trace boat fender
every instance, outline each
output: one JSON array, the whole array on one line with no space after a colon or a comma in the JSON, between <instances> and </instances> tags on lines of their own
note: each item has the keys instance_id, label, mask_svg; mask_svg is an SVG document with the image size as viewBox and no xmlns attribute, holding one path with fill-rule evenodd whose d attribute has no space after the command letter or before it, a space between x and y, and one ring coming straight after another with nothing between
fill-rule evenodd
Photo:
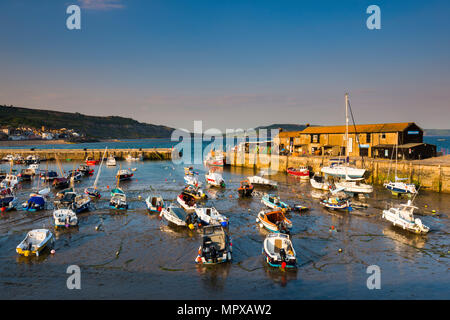
<instances>
[{"instance_id":1,"label":"boat fender","mask_svg":"<svg viewBox=\"0 0 450 320\"><path fill-rule=\"evenodd\" d=\"M52 256L53 255L57 252L53 249L51 251Z\"/></svg>"},{"instance_id":2,"label":"boat fender","mask_svg":"<svg viewBox=\"0 0 450 320\"><path fill-rule=\"evenodd\" d=\"M190 225L188 226L190 230L193 230L194 229L194 225L191 223L192 224L188 224Z\"/></svg>"}]
</instances>

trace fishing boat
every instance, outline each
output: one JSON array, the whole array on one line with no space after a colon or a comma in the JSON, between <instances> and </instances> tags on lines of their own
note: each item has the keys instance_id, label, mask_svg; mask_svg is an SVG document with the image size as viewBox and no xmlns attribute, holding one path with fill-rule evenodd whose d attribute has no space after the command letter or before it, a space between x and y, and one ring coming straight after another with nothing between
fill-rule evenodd
<instances>
[{"instance_id":1,"label":"fishing boat","mask_svg":"<svg viewBox=\"0 0 450 320\"><path fill-rule=\"evenodd\" d=\"M85 188L84 193L91 197L99 199L101 196L100 192L97 189L97 185L100 174L105 156L107 151L107 147L106 147L98 170L96 178L92 187L89 187Z\"/></svg>"},{"instance_id":2,"label":"fishing boat","mask_svg":"<svg viewBox=\"0 0 450 320\"><path fill-rule=\"evenodd\" d=\"M417 207L412 205L412 201L408 200L407 204L402 204L398 207L392 207L387 210L383 210L382 218L391 222L395 226L401 227L405 230L419 234L425 234L429 232L430 228L424 225L420 218L414 218L413 212Z\"/></svg>"},{"instance_id":3,"label":"fishing boat","mask_svg":"<svg viewBox=\"0 0 450 320\"><path fill-rule=\"evenodd\" d=\"M154 213L160 213L163 208L164 208L164 201L162 197L158 195L154 196L151 196L151 195L147 197L145 201L148 211Z\"/></svg>"},{"instance_id":4,"label":"fishing boat","mask_svg":"<svg viewBox=\"0 0 450 320\"><path fill-rule=\"evenodd\" d=\"M36 229L28 232L25 238L16 248L16 252L20 255L27 256L34 255L38 256L44 249L52 245L55 241L52 232L47 229Z\"/></svg>"},{"instance_id":5,"label":"fishing boat","mask_svg":"<svg viewBox=\"0 0 450 320\"><path fill-rule=\"evenodd\" d=\"M82 179L83 175L80 171L76 170L70 170L66 176L66 180L67 178L70 182L70 179L73 179L74 182L80 182Z\"/></svg>"},{"instance_id":6,"label":"fishing boat","mask_svg":"<svg viewBox=\"0 0 450 320\"><path fill-rule=\"evenodd\" d=\"M196 203L195 202L195 198L190 195L183 192L177 197L177 201L181 206L183 208L188 212L194 212L197 207Z\"/></svg>"},{"instance_id":7,"label":"fishing boat","mask_svg":"<svg viewBox=\"0 0 450 320\"><path fill-rule=\"evenodd\" d=\"M128 205L126 195L123 193L116 193L111 197L109 205L112 209L124 210L128 209Z\"/></svg>"},{"instance_id":8,"label":"fishing boat","mask_svg":"<svg viewBox=\"0 0 450 320\"><path fill-rule=\"evenodd\" d=\"M45 206L46 202L44 196L33 194L28 201L22 204L22 207L25 211L34 212L45 209Z\"/></svg>"},{"instance_id":9,"label":"fishing boat","mask_svg":"<svg viewBox=\"0 0 450 320\"><path fill-rule=\"evenodd\" d=\"M278 187L277 182L273 181L257 175L253 176L247 177L247 179L253 186L257 187L276 188Z\"/></svg>"},{"instance_id":10,"label":"fishing boat","mask_svg":"<svg viewBox=\"0 0 450 320\"><path fill-rule=\"evenodd\" d=\"M310 181L311 186L315 189L324 190L324 191L328 191L332 186L329 182L324 179L324 177L317 174L314 174L314 175Z\"/></svg>"},{"instance_id":11,"label":"fishing boat","mask_svg":"<svg viewBox=\"0 0 450 320\"><path fill-rule=\"evenodd\" d=\"M344 192L347 192L357 194L368 194L373 192L373 186L371 185L362 183L363 178L354 179L348 178L347 179L336 182L335 183L335 187L338 189L343 189Z\"/></svg>"},{"instance_id":12,"label":"fishing boat","mask_svg":"<svg viewBox=\"0 0 450 320\"><path fill-rule=\"evenodd\" d=\"M383 185L384 187L392 192L392 194L407 194L414 195L418 192L416 188L415 184L402 182L405 180L407 180L407 178L400 178L397 176L398 154L398 143L396 143L395 146L395 176L394 181L389 181L384 183ZM391 166L392 162L392 157L394 156L394 152L393 150L388 173L388 178L390 175Z\"/></svg>"},{"instance_id":13,"label":"fishing boat","mask_svg":"<svg viewBox=\"0 0 450 320\"><path fill-rule=\"evenodd\" d=\"M185 183L189 186L200 187L202 186L202 183L199 181L197 176L195 175L188 175L184 176Z\"/></svg>"},{"instance_id":14,"label":"fishing boat","mask_svg":"<svg viewBox=\"0 0 450 320\"><path fill-rule=\"evenodd\" d=\"M287 173L290 175L292 175L298 177L302 180L308 180L310 177L310 172L308 168L304 166L299 166L301 167L295 168L291 167L287 169Z\"/></svg>"},{"instance_id":15,"label":"fishing boat","mask_svg":"<svg viewBox=\"0 0 450 320\"><path fill-rule=\"evenodd\" d=\"M224 188L225 186L225 182L222 175L219 173L214 172L210 171L205 176L207 184L217 187L221 187Z\"/></svg>"},{"instance_id":16,"label":"fishing boat","mask_svg":"<svg viewBox=\"0 0 450 320\"><path fill-rule=\"evenodd\" d=\"M30 164L27 169L31 171L30 172L34 173L32 174L35 175L36 175L39 169L39 165L37 164Z\"/></svg>"},{"instance_id":17,"label":"fishing boat","mask_svg":"<svg viewBox=\"0 0 450 320\"><path fill-rule=\"evenodd\" d=\"M193 213L189 213L184 210L181 208L173 204L170 205L170 206L161 210L160 217L164 218L167 222L171 223L177 226L185 227L189 227L190 229L194 229L194 224L195 217Z\"/></svg>"},{"instance_id":18,"label":"fishing boat","mask_svg":"<svg viewBox=\"0 0 450 320\"><path fill-rule=\"evenodd\" d=\"M232 257L232 244L231 237L225 232L224 228L218 225L213 225L211 226L207 226L203 228L202 243L198 250L198 254L194 261L198 264L216 264L223 263L231 261Z\"/></svg>"},{"instance_id":19,"label":"fishing boat","mask_svg":"<svg viewBox=\"0 0 450 320\"><path fill-rule=\"evenodd\" d=\"M325 207L329 209L336 210L347 210L351 211L351 204L350 200L346 199L343 199L337 196L331 196L320 200L320 204Z\"/></svg>"},{"instance_id":20,"label":"fishing boat","mask_svg":"<svg viewBox=\"0 0 450 320\"><path fill-rule=\"evenodd\" d=\"M4 180L2 182L1 180L0 187L3 188L16 188L19 182L19 180L17 176L12 174L7 174Z\"/></svg>"},{"instance_id":21,"label":"fishing boat","mask_svg":"<svg viewBox=\"0 0 450 320\"><path fill-rule=\"evenodd\" d=\"M238 188L238 192L241 197L249 197L252 195L254 188L252 184L251 184L249 180L244 180L240 182L240 187Z\"/></svg>"},{"instance_id":22,"label":"fishing boat","mask_svg":"<svg viewBox=\"0 0 450 320\"><path fill-rule=\"evenodd\" d=\"M183 193L187 194L191 196L196 200L199 200L204 199L208 197L203 191L203 190L197 187L191 186L192 185L188 185L183 189Z\"/></svg>"},{"instance_id":23,"label":"fishing boat","mask_svg":"<svg viewBox=\"0 0 450 320\"><path fill-rule=\"evenodd\" d=\"M39 164L40 162L40 157L37 155L30 155L26 157L25 162L25 163L29 165L32 164Z\"/></svg>"},{"instance_id":24,"label":"fishing boat","mask_svg":"<svg viewBox=\"0 0 450 320\"><path fill-rule=\"evenodd\" d=\"M263 245L263 254L265 258L267 264L273 267L292 268L296 268L297 264L296 253L294 249L291 241L288 235L284 234L276 233L271 233L266 236Z\"/></svg>"},{"instance_id":25,"label":"fishing boat","mask_svg":"<svg viewBox=\"0 0 450 320\"><path fill-rule=\"evenodd\" d=\"M71 208L74 202L77 195L74 191L67 191L60 197L55 198L54 202L54 206L57 208Z\"/></svg>"},{"instance_id":26,"label":"fishing boat","mask_svg":"<svg viewBox=\"0 0 450 320\"><path fill-rule=\"evenodd\" d=\"M215 224L220 225L227 228L229 219L225 216L219 213L216 208L212 207L210 208L196 208L195 211L197 218L198 216L199 222L203 225L213 225Z\"/></svg>"},{"instance_id":27,"label":"fishing boat","mask_svg":"<svg viewBox=\"0 0 450 320\"><path fill-rule=\"evenodd\" d=\"M271 211L262 210L258 214L256 221L261 228L264 228L272 232L279 233L289 233L289 229L292 228L292 224L290 220L286 218L284 214L281 210L275 211Z\"/></svg>"},{"instance_id":28,"label":"fishing boat","mask_svg":"<svg viewBox=\"0 0 450 320\"><path fill-rule=\"evenodd\" d=\"M130 180L133 176L134 174L129 171L130 170L125 169L121 169L117 172L116 177L119 181L121 181Z\"/></svg>"},{"instance_id":29,"label":"fishing boat","mask_svg":"<svg viewBox=\"0 0 450 320\"><path fill-rule=\"evenodd\" d=\"M109 155L106 162L106 166L116 166L116 160L114 156L113 155Z\"/></svg>"},{"instance_id":30,"label":"fishing boat","mask_svg":"<svg viewBox=\"0 0 450 320\"><path fill-rule=\"evenodd\" d=\"M74 199L73 203L72 204L72 208L75 212L76 213L80 213L86 211L90 209L91 202L91 198L88 195L84 194L80 194L82 195L77 195Z\"/></svg>"},{"instance_id":31,"label":"fishing boat","mask_svg":"<svg viewBox=\"0 0 450 320\"><path fill-rule=\"evenodd\" d=\"M217 153L217 155L213 149L206 157L204 161L205 166L224 166L225 162L224 156L220 153Z\"/></svg>"},{"instance_id":32,"label":"fishing boat","mask_svg":"<svg viewBox=\"0 0 450 320\"><path fill-rule=\"evenodd\" d=\"M52 181L57 178L58 178L58 176L57 172L53 171L46 171L45 173L41 174L41 179L45 181Z\"/></svg>"},{"instance_id":33,"label":"fishing boat","mask_svg":"<svg viewBox=\"0 0 450 320\"><path fill-rule=\"evenodd\" d=\"M75 212L70 209L66 208L64 209L58 209L53 212L53 214L55 229L61 227L73 227L78 225L78 219Z\"/></svg>"},{"instance_id":34,"label":"fishing boat","mask_svg":"<svg viewBox=\"0 0 450 320\"><path fill-rule=\"evenodd\" d=\"M129 153L126 157L126 161L143 161L143 156L144 155L140 154L136 157L134 157L130 154Z\"/></svg>"},{"instance_id":35,"label":"fishing boat","mask_svg":"<svg viewBox=\"0 0 450 320\"><path fill-rule=\"evenodd\" d=\"M92 169L89 165L85 164L80 164L78 168L77 167L77 171L81 172L83 176L89 176L93 174L94 173L94 169Z\"/></svg>"},{"instance_id":36,"label":"fishing boat","mask_svg":"<svg viewBox=\"0 0 450 320\"><path fill-rule=\"evenodd\" d=\"M0 211L2 212L9 211L15 209L18 201L16 197L12 188L10 187L6 187L8 188L1 189L0 192Z\"/></svg>"},{"instance_id":37,"label":"fishing boat","mask_svg":"<svg viewBox=\"0 0 450 320\"><path fill-rule=\"evenodd\" d=\"M289 210L291 209L289 205L288 205L284 202L280 201L280 199L278 196L271 194L267 194L263 196L261 202L268 207L274 209L285 210Z\"/></svg>"},{"instance_id":38,"label":"fishing boat","mask_svg":"<svg viewBox=\"0 0 450 320\"><path fill-rule=\"evenodd\" d=\"M85 161L86 165L90 166L94 166L98 164L99 161L98 160L94 160L94 158L90 156L88 156Z\"/></svg>"},{"instance_id":39,"label":"fishing boat","mask_svg":"<svg viewBox=\"0 0 450 320\"><path fill-rule=\"evenodd\" d=\"M31 181L35 173L34 170L33 170L26 168L24 170L23 168L18 176L19 177L21 181Z\"/></svg>"}]
</instances>

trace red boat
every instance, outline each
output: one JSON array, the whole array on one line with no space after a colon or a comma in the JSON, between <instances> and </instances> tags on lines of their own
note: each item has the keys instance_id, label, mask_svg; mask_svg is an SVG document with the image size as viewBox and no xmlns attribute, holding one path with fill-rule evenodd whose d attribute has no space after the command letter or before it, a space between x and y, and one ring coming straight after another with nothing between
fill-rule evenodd
<instances>
[{"instance_id":1,"label":"red boat","mask_svg":"<svg viewBox=\"0 0 450 320\"><path fill-rule=\"evenodd\" d=\"M291 167L287 169L287 173L291 175L297 176L301 178L309 178L310 174L309 169L306 167L302 167L304 166L296 168Z\"/></svg>"},{"instance_id":2,"label":"red boat","mask_svg":"<svg viewBox=\"0 0 450 320\"><path fill-rule=\"evenodd\" d=\"M85 162L86 162L87 165L96 165L100 162L97 160L95 160L91 157L87 157Z\"/></svg>"}]
</instances>

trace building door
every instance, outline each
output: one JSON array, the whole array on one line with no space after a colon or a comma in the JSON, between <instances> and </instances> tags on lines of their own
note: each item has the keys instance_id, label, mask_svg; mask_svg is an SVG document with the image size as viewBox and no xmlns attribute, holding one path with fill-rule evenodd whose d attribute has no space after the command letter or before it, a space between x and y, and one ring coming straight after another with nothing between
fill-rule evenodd
<instances>
[{"instance_id":1,"label":"building door","mask_svg":"<svg viewBox=\"0 0 450 320\"><path fill-rule=\"evenodd\" d=\"M360 148L359 152L361 157L368 157L369 153L368 150L370 149L366 148Z\"/></svg>"}]
</instances>

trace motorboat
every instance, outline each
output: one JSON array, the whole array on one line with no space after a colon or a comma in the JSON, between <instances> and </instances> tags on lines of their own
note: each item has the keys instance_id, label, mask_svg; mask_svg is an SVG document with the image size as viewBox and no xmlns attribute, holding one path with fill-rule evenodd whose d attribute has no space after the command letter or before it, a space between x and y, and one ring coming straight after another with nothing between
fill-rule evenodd
<instances>
[{"instance_id":1,"label":"motorboat","mask_svg":"<svg viewBox=\"0 0 450 320\"><path fill-rule=\"evenodd\" d=\"M75 212L70 209L66 208L64 209L58 209L53 212L53 214L55 229L61 227L73 227L78 225L78 219Z\"/></svg>"},{"instance_id":2,"label":"motorboat","mask_svg":"<svg viewBox=\"0 0 450 320\"><path fill-rule=\"evenodd\" d=\"M302 212L307 211L310 209L309 207L301 204L294 204L291 208L292 211Z\"/></svg>"},{"instance_id":3,"label":"motorboat","mask_svg":"<svg viewBox=\"0 0 450 320\"><path fill-rule=\"evenodd\" d=\"M289 231L292 227L292 222L286 218L284 214L281 210L275 211L271 211L261 210L258 214L256 221L261 228L264 228L272 232L279 233L289 233Z\"/></svg>"},{"instance_id":4,"label":"motorboat","mask_svg":"<svg viewBox=\"0 0 450 320\"><path fill-rule=\"evenodd\" d=\"M265 258L267 264L273 267L292 268L296 268L297 264L296 253L294 249L291 241L288 235L284 234L276 233L271 233L266 236L263 245L263 254Z\"/></svg>"},{"instance_id":5,"label":"motorboat","mask_svg":"<svg viewBox=\"0 0 450 320\"><path fill-rule=\"evenodd\" d=\"M401 227L405 230L413 232L419 234L425 234L429 232L430 228L424 225L420 218L414 218L413 212L417 207L413 206L410 199L406 204L402 204L398 207L392 207L387 210L383 210L382 218L391 222L395 226Z\"/></svg>"},{"instance_id":6,"label":"motorboat","mask_svg":"<svg viewBox=\"0 0 450 320\"><path fill-rule=\"evenodd\" d=\"M78 182L82 180L83 175L80 171L76 170L70 170L66 177L70 182L70 179L73 179L74 182Z\"/></svg>"},{"instance_id":7,"label":"motorboat","mask_svg":"<svg viewBox=\"0 0 450 320\"><path fill-rule=\"evenodd\" d=\"M52 232L47 229L36 229L28 232L25 238L16 248L16 252L20 255L27 256L34 255L39 256L42 251L46 248L52 245L55 241Z\"/></svg>"},{"instance_id":8,"label":"motorboat","mask_svg":"<svg viewBox=\"0 0 450 320\"><path fill-rule=\"evenodd\" d=\"M185 176L184 177L185 182L188 186L201 187L202 185L202 184L198 179L197 175L187 175Z\"/></svg>"},{"instance_id":9,"label":"motorboat","mask_svg":"<svg viewBox=\"0 0 450 320\"><path fill-rule=\"evenodd\" d=\"M120 181L130 180L133 176L134 175L133 173L126 169L122 169L118 171L116 175L116 178Z\"/></svg>"},{"instance_id":10,"label":"motorboat","mask_svg":"<svg viewBox=\"0 0 450 320\"><path fill-rule=\"evenodd\" d=\"M205 176L207 184L217 187L225 187L225 182L222 175L219 173L209 171Z\"/></svg>"},{"instance_id":11,"label":"motorboat","mask_svg":"<svg viewBox=\"0 0 450 320\"><path fill-rule=\"evenodd\" d=\"M2 212L9 211L15 209L18 202L13 190L11 187L9 187L0 190L0 211Z\"/></svg>"},{"instance_id":12,"label":"motorboat","mask_svg":"<svg viewBox=\"0 0 450 320\"><path fill-rule=\"evenodd\" d=\"M335 182L335 187L338 189L343 189L344 192L347 192L357 194L365 194L372 193L373 191L373 186L368 184L361 183L362 178L358 178L360 179L341 180L343 181Z\"/></svg>"},{"instance_id":13,"label":"motorboat","mask_svg":"<svg viewBox=\"0 0 450 320\"><path fill-rule=\"evenodd\" d=\"M332 186L329 182L324 179L324 177L317 174L314 174L314 175L310 181L311 186L315 189L324 190L324 191L328 191Z\"/></svg>"},{"instance_id":14,"label":"motorboat","mask_svg":"<svg viewBox=\"0 0 450 320\"><path fill-rule=\"evenodd\" d=\"M54 206L57 208L71 208L74 202L77 195L74 191L67 191L59 198L55 198L54 202Z\"/></svg>"},{"instance_id":15,"label":"motorboat","mask_svg":"<svg viewBox=\"0 0 450 320\"><path fill-rule=\"evenodd\" d=\"M39 169L39 165L37 164L30 164L27 169L29 170L34 174L32 175L36 175Z\"/></svg>"},{"instance_id":16,"label":"motorboat","mask_svg":"<svg viewBox=\"0 0 450 320\"><path fill-rule=\"evenodd\" d=\"M351 211L351 201L347 199L343 199L337 196L331 196L320 200L320 204L325 207L329 209L336 210L347 210Z\"/></svg>"},{"instance_id":17,"label":"motorboat","mask_svg":"<svg viewBox=\"0 0 450 320\"><path fill-rule=\"evenodd\" d=\"M111 197L109 205L112 209L124 210L128 209L128 205L126 195L123 193L116 193Z\"/></svg>"},{"instance_id":18,"label":"motorboat","mask_svg":"<svg viewBox=\"0 0 450 320\"><path fill-rule=\"evenodd\" d=\"M252 195L254 188L252 184L251 184L249 180L244 180L240 182L240 187L238 188L238 192L241 197L248 197Z\"/></svg>"},{"instance_id":19,"label":"motorboat","mask_svg":"<svg viewBox=\"0 0 450 320\"><path fill-rule=\"evenodd\" d=\"M231 261L232 257L232 241L230 236L226 232L222 226L218 225L211 225L203 228L202 243L198 250L198 254L194 261L198 264L216 264L223 263Z\"/></svg>"},{"instance_id":20,"label":"motorboat","mask_svg":"<svg viewBox=\"0 0 450 320\"><path fill-rule=\"evenodd\" d=\"M310 177L310 173L309 169L305 166L301 166L297 168L291 167L287 169L287 173L290 175L292 175L298 177L302 180L308 180Z\"/></svg>"},{"instance_id":21,"label":"motorboat","mask_svg":"<svg viewBox=\"0 0 450 320\"><path fill-rule=\"evenodd\" d=\"M183 189L183 193L187 194L191 196L196 200L199 200L208 198L208 196L204 193L202 189L189 185L188 185Z\"/></svg>"},{"instance_id":22,"label":"motorboat","mask_svg":"<svg viewBox=\"0 0 450 320\"><path fill-rule=\"evenodd\" d=\"M93 187L88 187L84 189L84 193L89 196L97 199L101 198L101 194L100 192L97 188Z\"/></svg>"},{"instance_id":23,"label":"motorboat","mask_svg":"<svg viewBox=\"0 0 450 320\"><path fill-rule=\"evenodd\" d=\"M45 206L46 202L44 196L33 194L28 201L22 204L22 208L26 211L33 212L45 209Z\"/></svg>"},{"instance_id":24,"label":"motorboat","mask_svg":"<svg viewBox=\"0 0 450 320\"><path fill-rule=\"evenodd\" d=\"M40 157L37 155L30 155L26 157L25 162L25 163L29 165L32 164L39 164L40 162Z\"/></svg>"},{"instance_id":25,"label":"motorboat","mask_svg":"<svg viewBox=\"0 0 450 320\"><path fill-rule=\"evenodd\" d=\"M321 172L330 176L338 177L340 178L344 178L349 177L353 179L362 178L364 175L366 171L365 169L361 169L349 166L350 165L340 164L332 164L332 165L325 167L321 168Z\"/></svg>"},{"instance_id":26,"label":"motorboat","mask_svg":"<svg viewBox=\"0 0 450 320\"><path fill-rule=\"evenodd\" d=\"M57 178L53 180L52 186L56 189L64 189L69 187L70 183L70 179L66 178Z\"/></svg>"},{"instance_id":27,"label":"motorboat","mask_svg":"<svg viewBox=\"0 0 450 320\"><path fill-rule=\"evenodd\" d=\"M418 190L417 192L416 185L414 184L408 184L404 182L400 181L395 181L393 182L391 181L383 184L385 188L389 190L393 193L400 194L413 194L411 195L417 194Z\"/></svg>"},{"instance_id":28,"label":"motorboat","mask_svg":"<svg viewBox=\"0 0 450 320\"><path fill-rule=\"evenodd\" d=\"M282 202L278 196L271 194L267 194L263 196L261 202L268 207L274 209L285 210L289 210L291 209L289 205L284 202Z\"/></svg>"},{"instance_id":29,"label":"motorboat","mask_svg":"<svg viewBox=\"0 0 450 320\"><path fill-rule=\"evenodd\" d=\"M1 180L0 187L3 188L15 188L19 182L19 180L17 176L12 174L7 174L4 180L2 182Z\"/></svg>"},{"instance_id":30,"label":"motorboat","mask_svg":"<svg viewBox=\"0 0 450 320\"><path fill-rule=\"evenodd\" d=\"M116 194L125 194L124 190L122 188L118 187L117 187L113 189L112 189L110 193L111 197L112 197Z\"/></svg>"},{"instance_id":31,"label":"motorboat","mask_svg":"<svg viewBox=\"0 0 450 320\"><path fill-rule=\"evenodd\" d=\"M247 177L247 179L253 186L258 187L277 188L277 182L271 180L257 175L253 176Z\"/></svg>"},{"instance_id":32,"label":"motorboat","mask_svg":"<svg viewBox=\"0 0 450 320\"><path fill-rule=\"evenodd\" d=\"M143 161L143 156L144 155L140 154L136 157L134 157L130 154L129 153L126 157L126 161Z\"/></svg>"},{"instance_id":33,"label":"motorboat","mask_svg":"<svg viewBox=\"0 0 450 320\"><path fill-rule=\"evenodd\" d=\"M212 207L209 208L196 208L195 211L196 215L198 218L199 222L203 225L213 225L215 224L220 225L227 228L229 219L223 215L218 212L216 208Z\"/></svg>"},{"instance_id":34,"label":"motorboat","mask_svg":"<svg viewBox=\"0 0 450 320\"><path fill-rule=\"evenodd\" d=\"M76 213L80 213L86 211L90 209L91 202L91 198L88 195L84 194L80 194L82 195L77 195L74 199L73 203L72 204L72 208L75 212Z\"/></svg>"},{"instance_id":35,"label":"motorboat","mask_svg":"<svg viewBox=\"0 0 450 320\"><path fill-rule=\"evenodd\" d=\"M110 155L110 157L109 155L106 162L106 166L116 166L116 160L114 156Z\"/></svg>"},{"instance_id":36,"label":"motorboat","mask_svg":"<svg viewBox=\"0 0 450 320\"><path fill-rule=\"evenodd\" d=\"M160 195L152 196L151 195L147 197L145 201L148 211L154 213L160 213L161 211L164 207L164 202L163 198Z\"/></svg>"},{"instance_id":37,"label":"motorboat","mask_svg":"<svg viewBox=\"0 0 450 320\"><path fill-rule=\"evenodd\" d=\"M24 169L23 168L18 176L19 177L21 181L31 181L34 175L35 175L35 171L27 168Z\"/></svg>"},{"instance_id":38,"label":"motorboat","mask_svg":"<svg viewBox=\"0 0 450 320\"><path fill-rule=\"evenodd\" d=\"M94 169L92 168L87 164L80 164L78 168L77 167L77 171L81 172L83 176L89 176L93 174L94 173Z\"/></svg>"},{"instance_id":39,"label":"motorboat","mask_svg":"<svg viewBox=\"0 0 450 320\"><path fill-rule=\"evenodd\" d=\"M42 174L41 175L41 179L47 181L52 181L57 178L58 178L58 176L57 172L53 171L47 171Z\"/></svg>"},{"instance_id":40,"label":"motorboat","mask_svg":"<svg viewBox=\"0 0 450 320\"><path fill-rule=\"evenodd\" d=\"M197 207L196 203L195 202L195 198L190 195L187 194L182 192L177 198L177 201L181 206L184 209L188 212L194 212Z\"/></svg>"},{"instance_id":41,"label":"motorboat","mask_svg":"<svg viewBox=\"0 0 450 320\"><path fill-rule=\"evenodd\" d=\"M214 151L210 151L212 152L208 154L204 161L204 165L207 166L224 166L225 162L225 158L224 157L221 153L215 154L215 152Z\"/></svg>"},{"instance_id":42,"label":"motorboat","mask_svg":"<svg viewBox=\"0 0 450 320\"><path fill-rule=\"evenodd\" d=\"M168 207L161 210L160 216L166 220L168 222L181 227L189 227L190 229L194 229L194 223L196 219L194 218L196 218L193 213L189 213L184 210L182 208L172 204Z\"/></svg>"},{"instance_id":43,"label":"motorboat","mask_svg":"<svg viewBox=\"0 0 450 320\"><path fill-rule=\"evenodd\" d=\"M99 162L99 161L94 159L93 157L89 156L88 156L85 161L86 165L90 166L94 166L98 164Z\"/></svg>"}]
</instances>

